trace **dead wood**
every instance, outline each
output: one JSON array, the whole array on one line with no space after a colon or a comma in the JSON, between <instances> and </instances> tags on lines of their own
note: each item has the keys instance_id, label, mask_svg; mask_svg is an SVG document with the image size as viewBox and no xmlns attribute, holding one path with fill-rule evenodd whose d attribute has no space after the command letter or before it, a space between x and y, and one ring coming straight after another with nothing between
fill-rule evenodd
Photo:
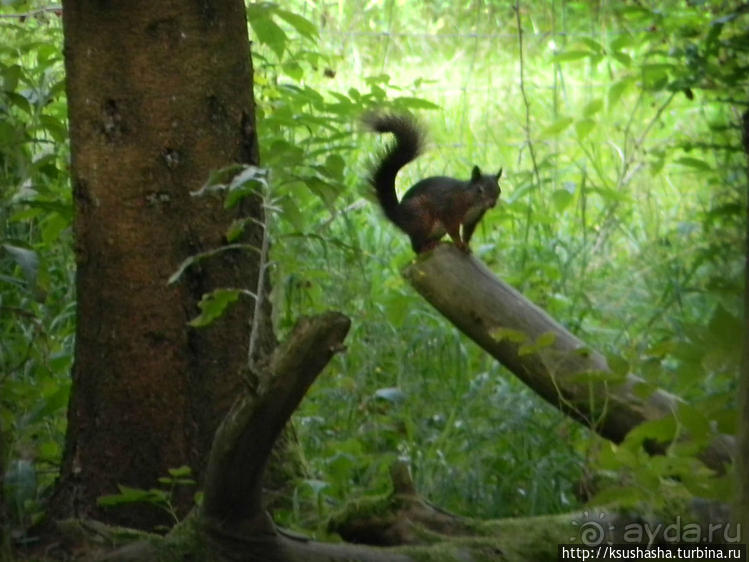
<instances>
[{"instance_id":1,"label":"dead wood","mask_svg":"<svg viewBox=\"0 0 749 562\"><path fill-rule=\"evenodd\" d=\"M248 394L237 402L216 432L207 468L202 517L208 520L220 521L223 526L240 527L263 518L261 499L262 474L267 463L273 444L312 383L335 353L343 349L342 344L350 325L350 320L341 314L332 312L312 318L301 318L286 341L277 347L269 361L267 372L259 374L261 382L258 396Z\"/></svg>"},{"instance_id":2,"label":"dead wood","mask_svg":"<svg viewBox=\"0 0 749 562\"><path fill-rule=\"evenodd\" d=\"M174 528L167 537L152 536L111 553L104 559L119 562L173 561L188 559L210 562L343 562L409 562L424 559L446 562L487 560L512 561L553 559L558 543L573 541L572 525L578 525L581 537L585 522L592 517L601 529L617 531L643 520L615 511L600 510L552 516L484 522L452 515L431 505L418 495L405 465L397 464L393 471L393 493L373 509L350 509L337 529L353 541L406 545L395 549L351 544L327 544L279 531L264 511L260 500L262 476L274 441L314 380L334 354L340 350L349 325L349 319L339 313L329 313L313 318L302 319L284 344L277 349L264 372L258 374L261 380L259 395L240 398L217 431L209 462L203 504L200 509ZM606 531L605 541L615 537Z\"/></svg>"},{"instance_id":3,"label":"dead wood","mask_svg":"<svg viewBox=\"0 0 749 562\"><path fill-rule=\"evenodd\" d=\"M391 468L391 477L393 485L393 492L385 498L372 498L349 504L345 510L329 522L328 530L337 533L348 542L388 546L426 544L439 540L445 540L449 537L475 535L475 526L469 520L446 511L430 503L417 493L407 463L398 460Z\"/></svg>"},{"instance_id":4,"label":"dead wood","mask_svg":"<svg viewBox=\"0 0 749 562\"><path fill-rule=\"evenodd\" d=\"M662 418L676 412L683 401L678 397L648 384L645 380L632 373L614 374L604 356L592 349L516 290L498 278L479 260L460 251L452 245L443 244L405 269L404 275L415 289L443 315L548 402L610 440L620 443L629 431L641 423ZM710 444L702 452L700 458L708 466L720 472L733 455L733 439L724 435L716 435ZM663 444L650 443L651 452L663 451Z\"/></svg>"},{"instance_id":5,"label":"dead wood","mask_svg":"<svg viewBox=\"0 0 749 562\"><path fill-rule=\"evenodd\" d=\"M258 397L249 395L239 400L222 423L216 434L208 464L203 503L198 520L214 551L231 560L276 560L280 561L355 560L379 562L405 560L409 558L393 553L382 554L373 549L363 549L350 546L318 543L299 537L290 537L277 532L273 523L262 507L262 477L275 441L312 383L334 355L343 349L343 342L351 322L342 314L330 312L311 318L302 318L284 343L278 346L269 361L266 373L258 373L261 383Z\"/></svg>"}]
</instances>

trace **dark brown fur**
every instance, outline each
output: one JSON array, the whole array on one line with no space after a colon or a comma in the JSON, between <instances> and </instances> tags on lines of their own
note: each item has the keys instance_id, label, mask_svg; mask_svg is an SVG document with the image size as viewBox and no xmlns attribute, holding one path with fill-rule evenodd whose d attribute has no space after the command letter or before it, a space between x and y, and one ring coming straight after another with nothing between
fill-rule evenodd
<instances>
[{"instance_id":1,"label":"dark brown fur","mask_svg":"<svg viewBox=\"0 0 749 562\"><path fill-rule=\"evenodd\" d=\"M473 168L471 178L466 181L441 176L429 177L418 182L410 188L399 202L395 190L395 177L401 168L420 154L423 146L423 133L413 118L406 115L365 115L364 122L373 130L380 133L391 132L397 141L388 148L371 174L370 181L386 216L410 237L414 251L420 253L433 248L446 232L457 246L469 253L469 243L476 226L487 209L495 205L501 192L498 181L502 173L501 168L497 175L483 175L477 165Z\"/></svg>"}]
</instances>

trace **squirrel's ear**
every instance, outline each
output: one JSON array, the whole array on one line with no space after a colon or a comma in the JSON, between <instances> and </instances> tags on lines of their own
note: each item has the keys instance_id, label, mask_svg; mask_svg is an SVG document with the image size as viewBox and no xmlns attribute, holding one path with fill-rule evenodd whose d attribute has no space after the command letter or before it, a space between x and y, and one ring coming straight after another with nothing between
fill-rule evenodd
<instances>
[{"instance_id":1,"label":"squirrel's ear","mask_svg":"<svg viewBox=\"0 0 749 562\"><path fill-rule=\"evenodd\" d=\"M497 181L498 180L501 178L503 170L501 167L496 177Z\"/></svg>"},{"instance_id":2,"label":"squirrel's ear","mask_svg":"<svg viewBox=\"0 0 749 562\"><path fill-rule=\"evenodd\" d=\"M473 168L471 177L471 181L474 182L478 181L481 177L482 176L481 171L479 167L475 165Z\"/></svg>"}]
</instances>

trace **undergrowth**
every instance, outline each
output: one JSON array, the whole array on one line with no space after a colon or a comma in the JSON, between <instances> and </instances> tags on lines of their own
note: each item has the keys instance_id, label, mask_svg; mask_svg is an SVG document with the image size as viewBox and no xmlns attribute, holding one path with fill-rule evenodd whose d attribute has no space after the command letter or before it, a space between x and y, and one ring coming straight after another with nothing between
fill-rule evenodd
<instances>
[{"instance_id":1,"label":"undergrowth","mask_svg":"<svg viewBox=\"0 0 749 562\"><path fill-rule=\"evenodd\" d=\"M710 3L699 9L676 1L619 4L475 2L462 8L450 2L296 2L286 10L272 4L250 4L262 164L271 169L273 195L282 211L273 225L273 294L276 327L281 337L298 316L334 307L353 318L348 347L312 388L294 421L303 444L308 474L297 485L292 509L275 515L285 525L313 530L330 511L352 497L387 491L389 466L396 457L410 460L419 490L436 504L455 512L485 517L561 512L579 504L587 475L600 470L612 476L609 496L631 502L647 496L669 475L638 460L639 443L613 447L544 403L424 303L399 275L412 256L408 240L383 219L364 181L381 140L364 132L357 121L364 110L383 107L417 113L429 129L428 152L398 175L401 190L428 174L467 178L474 163L491 172L504 166L501 204L486 215L473 238L474 253L490 267L620 368L635 372L691 401L696 410L682 420L688 424L701 416L723 432L734 433L744 246L745 166L735 126L748 89L744 75L747 16ZM1 19L0 76L0 234L3 250L0 254L0 451L6 472L5 490L14 527L25 527L41 514L40 500L54 478L61 451L73 345L73 259L59 23L53 11L29 19Z\"/></svg>"}]
</instances>

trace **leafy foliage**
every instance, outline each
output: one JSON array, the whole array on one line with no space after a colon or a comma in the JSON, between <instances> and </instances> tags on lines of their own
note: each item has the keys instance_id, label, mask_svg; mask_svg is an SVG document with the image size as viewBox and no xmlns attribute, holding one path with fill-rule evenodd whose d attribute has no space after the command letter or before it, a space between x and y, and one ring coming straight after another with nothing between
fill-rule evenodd
<instances>
[{"instance_id":1,"label":"leafy foliage","mask_svg":"<svg viewBox=\"0 0 749 562\"><path fill-rule=\"evenodd\" d=\"M744 216L743 163L728 99L746 99L746 79L734 70L745 65L745 16L666 3L634 8L624 5L597 11L578 3L552 8L521 4L521 25L546 31L526 38L525 77L530 120L524 118L523 96L517 86L517 35L496 33L514 26L516 14L495 4L461 7L385 5L300 8L322 23L319 43L342 55L328 61L332 68L357 62L358 77L327 72L330 84L372 84L366 69L387 70L387 81L376 84L393 97L402 94L395 84L408 84L408 99L423 97L440 104L443 112L431 118L432 150L402 172L402 186L431 173L459 174L473 163L516 162L504 185L501 210L484 218L478 254L496 270L609 357L618 374L634 371L690 400L697 408L677 414L679 427L688 426L692 447L720 431L732 434L735 422L733 395L738 362ZM343 189L292 194L295 210L284 217L273 253L279 265L274 290L281 328L298 314L331 306L345 310L355 318L349 351L331 375L312 390L299 417L315 486L300 482L299 497L309 500L310 520L303 519L304 507L287 516L290 521L315 521L321 509L359 493L375 493L388 488L384 453L410 458L420 488L437 503L461 511L492 516L569 509L583 473L611 470L602 444L573 424L561 423L564 439L559 439L560 418L466 344L405 288L397 270L411 257L406 241L381 220L361 185L367 158L335 145L346 164ZM642 448L646 436L632 437L614 450L640 460L637 470L622 456L612 490L629 481L631 502L651 499L691 470L681 486L710 497L725 498L726 482L695 468L694 449L680 446L676 434L663 462L649 461ZM274 173L288 174L298 159L269 156ZM351 121L367 106L365 102L350 115L347 105L330 107L329 123L337 121L336 110ZM296 119L305 120L321 106L299 104ZM296 138L288 141L298 155L315 153ZM325 84L307 70L301 81ZM370 140L359 135L355 144L368 148ZM712 72L719 60L733 68ZM495 400L496 393L510 393L507 402ZM467 391L481 379L481 393Z\"/></svg>"},{"instance_id":2,"label":"leafy foliage","mask_svg":"<svg viewBox=\"0 0 749 562\"><path fill-rule=\"evenodd\" d=\"M298 482L291 509L275 515L286 526L315 528L330 511L352 497L387 491L389 466L396 456L410 459L419 489L447 509L486 517L563 511L578 503L578 484L594 472L599 501L637 502L686 493L725 499L729 480L712 478L694 459L695 448L717 432L734 433L744 245L745 166L735 127L737 108L747 101L747 12L740 5L665 1L636 3L520 3L518 13L506 2L369 2L250 4L247 10L254 42L255 92L263 166L270 170L267 188L272 207L272 273L277 330L284 332L298 315L336 307L354 318L347 351L312 389L295 421L303 445L309 474ZM377 142L356 125L363 110L382 106L422 113L430 129L430 151L398 175L403 188L426 175L466 176L473 164L506 168L501 207L486 215L476 235L476 253L496 271L607 356L617 376L631 371L690 400L674 417L637 428L618 446L602 442L540 401L460 335L409 290L398 271L412 256L407 240L382 219L362 179ZM14 526L20 530L40 515L39 500L55 475L61 453L73 344L73 263L60 28L55 12L43 11L29 18L0 18L0 263L0 432L8 446L2 462ZM223 170L208 182L241 197L257 187L255 170ZM218 316L237 295L230 288L206 297L199 323ZM123 490L109 501L154 501L168 507L167 492ZM644 453L648 439L667 443L666 454L655 459ZM518 22L523 30L523 67L520 79ZM236 224L226 237L233 243L244 224ZM529 352L550 342L524 342Z\"/></svg>"},{"instance_id":3,"label":"leafy foliage","mask_svg":"<svg viewBox=\"0 0 749 562\"><path fill-rule=\"evenodd\" d=\"M111 508L137 503L144 503L153 505L169 514L174 523L179 523L179 518L174 499L175 492L182 487L192 487L197 484L192 478L192 471L187 465L181 467L168 469L168 475L160 477L158 481L159 487L147 490L118 485L119 494L101 496L98 500L98 505ZM195 499L198 504L202 501L202 493L195 493Z\"/></svg>"},{"instance_id":4,"label":"leafy foliage","mask_svg":"<svg viewBox=\"0 0 749 562\"><path fill-rule=\"evenodd\" d=\"M40 495L56 476L65 430L64 411L69 393L69 373L72 361L75 300L71 244L71 199L67 184L67 136L59 21L54 12L40 12L37 17L25 19L0 19L0 33L3 37L0 53L0 217L0 441L7 444L0 466L5 468L5 491L12 518L21 527L33 522L40 514Z\"/></svg>"}]
</instances>

